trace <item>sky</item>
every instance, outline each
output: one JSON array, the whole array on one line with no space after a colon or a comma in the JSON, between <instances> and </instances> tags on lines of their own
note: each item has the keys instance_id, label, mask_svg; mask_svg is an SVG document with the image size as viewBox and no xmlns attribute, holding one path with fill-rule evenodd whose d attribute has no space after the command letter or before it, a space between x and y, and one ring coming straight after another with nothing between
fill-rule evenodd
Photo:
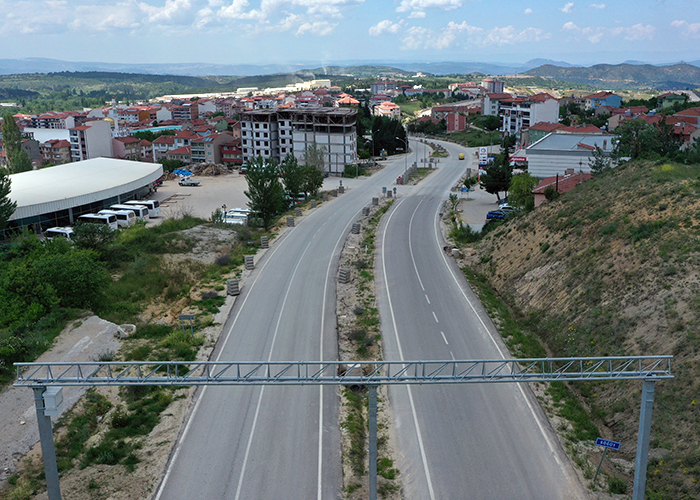
<instances>
[{"instance_id":1,"label":"sky","mask_svg":"<svg viewBox=\"0 0 700 500\"><path fill-rule=\"evenodd\" d=\"M245 64L317 63L332 64L344 61L463 62L522 63L537 57L585 65L636 60L653 63L700 60L700 0L253 0L0 0L0 60L37 57L76 61L123 63L198 63Z\"/></svg>"}]
</instances>

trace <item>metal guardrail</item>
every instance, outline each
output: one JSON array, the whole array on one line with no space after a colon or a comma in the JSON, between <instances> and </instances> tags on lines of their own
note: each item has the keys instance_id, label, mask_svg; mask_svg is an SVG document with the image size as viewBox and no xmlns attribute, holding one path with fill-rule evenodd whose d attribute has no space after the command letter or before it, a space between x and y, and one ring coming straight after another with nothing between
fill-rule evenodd
<instances>
[{"instance_id":1,"label":"metal guardrail","mask_svg":"<svg viewBox=\"0 0 700 500\"><path fill-rule=\"evenodd\" d=\"M375 385L436 384L499 382L531 382L652 379L656 380L673 378L671 371L671 356L624 356L616 357L511 359L503 360L410 361L337 361L203 362L168 361L124 362L95 362L15 363L17 374L16 386L171 385Z\"/></svg>"}]
</instances>

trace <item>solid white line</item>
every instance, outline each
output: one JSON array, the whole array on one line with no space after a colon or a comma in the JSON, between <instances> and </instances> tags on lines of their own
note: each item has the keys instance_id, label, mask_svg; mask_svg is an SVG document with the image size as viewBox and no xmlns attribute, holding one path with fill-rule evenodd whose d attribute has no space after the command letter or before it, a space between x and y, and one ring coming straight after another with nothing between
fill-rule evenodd
<instances>
[{"instance_id":1,"label":"solid white line","mask_svg":"<svg viewBox=\"0 0 700 500\"><path fill-rule=\"evenodd\" d=\"M323 300L321 316L320 343L319 360L323 362L323 342L325 323L325 314L327 302L328 287L330 280L330 275L334 257L338 249L340 242L345 240L349 227L361 211L360 208L346 225L341 234L337 240L330 257L327 267L323 296ZM323 432L323 392L324 386L319 384L319 394L320 398L319 409L318 444L318 448L317 489L317 500L322 500L322 472Z\"/></svg>"},{"instance_id":2,"label":"solid white line","mask_svg":"<svg viewBox=\"0 0 700 500\"><path fill-rule=\"evenodd\" d=\"M431 311L436 322L437 323L439 323L436 313L433 311Z\"/></svg>"},{"instance_id":3,"label":"solid white line","mask_svg":"<svg viewBox=\"0 0 700 500\"><path fill-rule=\"evenodd\" d=\"M462 295L476 316L494 345L502 359L506 359L505 355L496 341L491 332L467 295L453 271L446 258L445 252L440 252L445 265L459 289ZM550 436L546 431L536 412L524 390L521 383L516 384L536 423L549 447L556 461L562 469L564 467L558 456L557 450L556 446L552 443ZM434 231L437 247L441 248L438 231L439 225L438 212L436 212L435 217Z\"/></svg>"},{"instance_id":4,"label":"solid white line","mask_svg":"<svg viewBox=\"0 0 700 500\"><path fill-rule=\"evenodd\" d=\"M442 332L440 332L443 338L444 342L448 345L449 345L449 342L448 342L444 333L444 332L440 331Z\"/></svg>"},{"instance_id":5,"label":"solid white line","mask_svg":"<svg viewBox=\"0 0 700 500\"><path fill-rule=\"evenodd\" d=\"M258 400L254 417L247 444L236 491L235 500L239 500L242 487L243 478L246 470L250 450L252 446L252 442L257 424L259 412L264 391L266 386L262 386ZM292 275L289 280L283 301L281 306L270 347L267 362L271 361L273 350L275 345L287 300L290 294L291 286L306 252L311 244L310 240L298 260Z\"/></svg>"},{"instance_id":6,"label":"solid white line","mask_svg":"<svg viewBox=\"0 0 700 500\"><path fill-rule=\"evenodd\" d=\"M388 303L400 360L404 362L404 358L400 341L394 312L389 290L389 284L386 273L385 241L387 228L398 206L407 198L403 198L392 211L382 231L382 262L384 282L385 283ZM425 450L412 394L411 385L406 385L414 424L416 431L418 443L425 474L430 497L431 500L435 500L435 496Z\"/></svg>"}]
</instances>

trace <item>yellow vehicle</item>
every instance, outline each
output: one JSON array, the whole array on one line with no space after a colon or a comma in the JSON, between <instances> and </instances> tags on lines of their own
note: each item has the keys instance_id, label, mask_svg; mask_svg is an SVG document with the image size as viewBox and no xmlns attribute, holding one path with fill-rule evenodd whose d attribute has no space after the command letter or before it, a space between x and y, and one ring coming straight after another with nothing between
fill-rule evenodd
<instances>
[{"instance_id":1,"label":"yellow vehicle","mask_svg":"<svg viewBox=\"0 0 700 500\"><path fill-rule=\"evenodd\" d=\"M459 160L463 160L465 159L465 155L462 153L460 153L459 156Z\"/></svg>"}]
</instances>

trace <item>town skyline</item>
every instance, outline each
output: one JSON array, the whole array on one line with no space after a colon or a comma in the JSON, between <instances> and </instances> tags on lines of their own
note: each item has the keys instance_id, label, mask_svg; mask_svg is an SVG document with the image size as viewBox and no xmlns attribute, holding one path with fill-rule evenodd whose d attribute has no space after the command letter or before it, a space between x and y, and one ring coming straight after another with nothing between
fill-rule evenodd
<instances>
[{"instance_id":1,"label":"town skyline","mask_svg":"<svg viewBox=\"0 0 700 500\"><path fill-rule=\"evenodd\" d=\"M469 0L256 0L125 0L106 6L99 0L23 0L19 2L0 1L0 43L4 45L3 59L46 58L70 61L96 61L108 63L183 63L332 65L342 61L442 62L446 61L515 64L541 58L587 66L598 63L619 64L630 60L660 64L699 59L693 48L700 39L700 23L692 22L692 14L698 10L691 0L655 0L604 2L552 0L502 1L496 6L489 2Z\"/></svg>"}]
</instances>

